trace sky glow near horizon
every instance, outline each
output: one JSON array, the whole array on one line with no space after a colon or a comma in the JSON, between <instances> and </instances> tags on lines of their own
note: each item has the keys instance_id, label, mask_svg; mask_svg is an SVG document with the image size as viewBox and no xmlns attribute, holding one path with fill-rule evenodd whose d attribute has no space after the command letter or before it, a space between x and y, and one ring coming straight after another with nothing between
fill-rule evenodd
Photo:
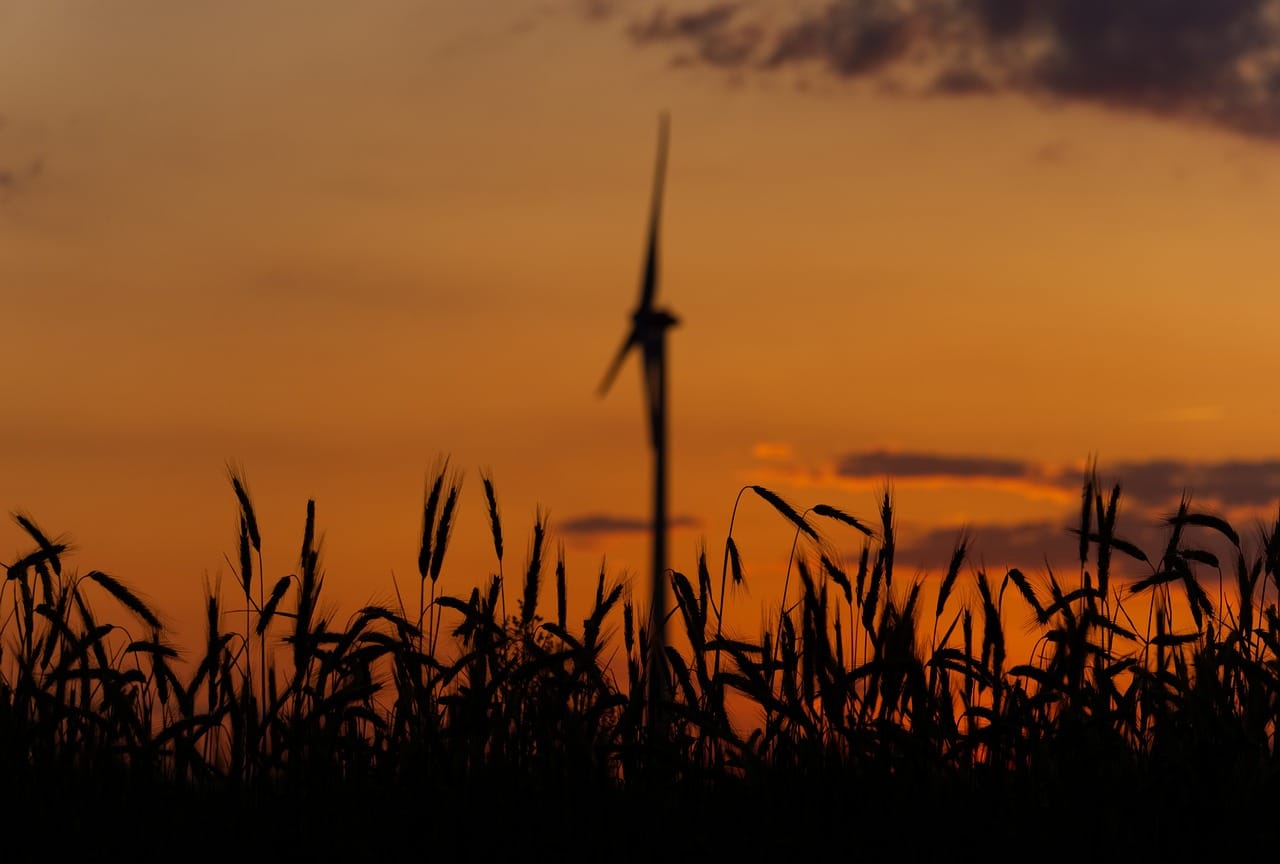
<instances>
[{"instance_id":1,"label":"sky glow near horizon","mask_svg":"<svg viewBox=\"0 0 1280 864\"><path fill-rule=\"evenodd\" d=\"M441 453L467 477L441 590L464 595L494 570L478 470L492 468L505 523L507 576L519 572L536 507L549 511L553 540L566 542L574 617L587 606L602 556L612 579L646 572L649 456L635 359L602 401L594 392L635 304L658 111L673 117L659 296L682 320L671 334L672 566L691 573L702 540L715 570L738 489L760 482L801 508L827 502L871 522L891 481L907 572L943 566L960 527L968 525L989 571L1070 560L1083 465L1096 456L1103 482L1121 481L1123 533L1149 546L1184 488L1247 533L1280 501L1279 413L1268 387L1280 374L1273 226L1280 224L1280 113L1264 86L1276 4L1233 2L1190 22L1086 21L1056 1L1057 19L1019 21L1020 3L973 3L969 19L930 3L717 4L449 2L95 3L0 1L0 285L4 314L0 499L76 545L73 567L102 569L135 585L192 640L205 579L231 588L236 512L225 463L243 466L259 513L269 576L291 572L309 496L325 537L329 601L346 613L414 580L424 475ZM750 633L781 585L792 532L758 499L741 506L735 528L751 581L738 621ZM1119 39L1141 68L1086 50L1093 31ZM1202 78L1154 76L1160 59L1201 65ZM0 556L26 551L17 525L0 525ZM841 551L856 559L860 543L833 532Z\"/></svg>"}]
</instances>

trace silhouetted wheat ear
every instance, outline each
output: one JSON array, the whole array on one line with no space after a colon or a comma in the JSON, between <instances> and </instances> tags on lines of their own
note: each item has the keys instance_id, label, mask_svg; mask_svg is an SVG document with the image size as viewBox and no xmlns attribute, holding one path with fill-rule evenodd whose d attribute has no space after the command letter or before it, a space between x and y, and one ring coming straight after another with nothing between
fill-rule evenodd
<instances>
[{"instance_id":1,"label":"silhouetted wheat ear","mask_svg":"<svg viewBox=\"0 0 1280 864\"><path fill-rule=\"evenodd\" d=\"M1083 483L1080 524L1079 557L1081 567L1087 563L1088 557L1089 536L1091 531L1091 523L1093 507L1094 492L1097 486L1096 465L1091 462L1086 469Z\"/></svg>"},{"instance_id":2,"label":"silhouetted wheat ear","mask_svg":"<svg viewBox=\"0 0 1280 864\"><path fill-rule=\"evenodd\" d=\"M874 633L873 627L879 602L879 594L882 580L883 568L883 557L878 555L875 563L871 570L869 582L861 606L861 622L870 635Z\"/></svg>"},{"instance_id":3,"label":"silhouetted wheat ear","mask_svg":"<svg viewBox=\"0 0 1280 864\"><path fill-rule=\"evenodd\" d=\"M273 587L272 591L265 604L256 626L256 635L262 635L267 629L290 585L295 577L291 576L280 577Z\"/></svg>"},{"instance_id":4,"label":"silhouetted wheat ear","mask_svg":"<svg viewBox=\"0 0 1280 864\"><path fill-rule=\"evenodd\" d=\"M935 618L941 616L948 598L953 588L968 550L969 538L967 532L962 531L956 543L939 591L936 605Z\"/></svg>"},{"instance_id":5,"label":"silhouetted wheat ear","mask_svg":"<svg viewBox=\"0 0 1280 864\"><path fill-rule=\"evenodd\" d=\"M892 501L890 492L886 491L883 496L880 515L881 519L881 540L886 562L886 579L891 578L893 557L895 548L895 532Z\"/></svg>"},{"instance_id":6,"label":"silhouetted wheat ear","mask_svg":"<svg viewBox=\"0 0 1280 864\"><path fill-rule=\"evenodd\" d=\"M239 555L241 585L246 596L249 597L252 580L252 573L251 538L246 517L242 515L240 521L240 532Z\"/></svg>"},{"instance_id":7,"label":"silhouetted wheat ear","mask_svg":"<svg viewBox=\"0 0 1280 864\"><path fill-rule=\"evenodd\" d=\"M545 516L539 507L535 513L534 528L521 605L521 623L526 627L534 620L542 571L542 553L546 530Z\"/></svg>"},{"instance_id":8,"label":"silhouetted wheat ear","mask_svg":"<svg viewBox=\"0 0 1280 864\"><path fill-rule=\"evenodd\" d=\"M485 494L492 538L497 559L500 563L503 558L503 538L499 507L497 500L491 471L485 470L480 473Z\"/></svg>"},{"instance_id":9,"label":"silhouetted wheat ear","mask_svg":"<svg viewBox=\"0 0 1280 864\"><path fill-rule=\"evenodd\" d=\"M820 556L820 562L827 575L841 588L847 603L853 603L852 586L847 574L824 551Z\"/></svg>"},{"instance_id":10,"label":"silhouetted wheat ear","mask_svg":"<svg viewBox=\"0 0 1280 864\"><path fill-rule=\"evenodd\" d=\"M566 578L565 551L564 542L559 542L557 553L557 561L555 570L557 595L557 622L562 631L566 624Z\"/></svg>"},{"instance_id":11,"label":"silhouetted wheat ear","mask_svg":"<svg viewBox=\"0 0 1280 864\"><path fill-rule=\"evenodd\" d=\"M739 551L736 543L730 535L726 542L726 546L729 556L731 577L733 586L745 586L745 575Z\"/></svg>"},{"instance_id":12,"label":"silhouetted wheat ear","mask_svg":"<svg viewBox=\"0 0 1280 864\"><path fill-rule=\"evenodd\" d=\"M158 618L140 598L121 582L105 573L97 570L91 570L86 574L85 578L99 585L147 624L154 628L159 628L161 624Z\"/></svg>"},{"instance_id":13,"label":"silhouetted wheat ear","mask_svg":"<svg viewBox=\"0 0 1280 864\"><path fill-rule=\"evenodd\" d=\"M64 542L54 542L49 540L47 536L36 524L30 515L23 511L18 511L11 514L14 520L36 543L41 552L45 556L56 575L62 576L61 560L60 555L68 549Z\"/></svg>"},{"instance_id":14,"label":"silhouetted wheat ear","mask_svg":"<svg viewBox=\"0 0 1280 864\"><path fill-rule=\"evenodd\" d=\"M704 622L707 618L709 604L711 603L712 583L706 556L706 548L705 543L700 542L697 561L698 573L698 589L699 611L701 618Z\"/></svg>"},{"instance_id":15,"label":"silhouetted wheat ear","mask_svg":"<svg viewBox=\"0 0 1280 864\"><path fill-rule=\"evenodd\" d=\"M817 542L820 538L817 532L792 505L787 502L779 495L760 485L751 485L750 488L760 497L791 522L802 532Z\"/></svg>"},{"instance_id":16,"label":"silhouetted wheat ear","mask_svg":"<svg viewBox=\"0 0 1280 864\"><path fill-rule=\"evenodd\" d=\"M456 506L460 494L462 482L460 475L456 475L448 482L448 489L438 525L434 533L429 576L433 583L438 580L444 557L453 528Z\"/></svg>"},{"instance_id":17,"label":"silhouetted wheat ear","mask_svg":"<svg viewBox=\"0 0 1280 864\"><path fill-rule=\"evenodd\" d=\"M306 507L306 513L303 539L299 559L299 567L304 568L312 553L315 536L315 503L313 499L308 499Z\"/></svg>"},{"instance_id":18,"label":"silhouetted wheat ear","mask_svg":"<svg viewBox=\"0 0 1280 864\"><path fill-rule=\"evenodd\" d=\"M851 527L869 537L874 535L873 530L855 517L833 506L819 503L812 508L812 512L816 515L836 520Z\"/></svg>"},{"instance_id":19,"label":"silhouetted wheat ear","mask_svg":"<svg viewBox=\"0 0 1280 864\"><path fill-rule=\"evenodd\" d=\"M860 554L859 564L855 580L855 596L859 604L863 603L865 585L869 570L870 545L865 543Z\"/></svg>"},{"instance_id":20,"label":"silhouetted wheat ear","mask_svg":"<svg viewBox=\"0 0 1280 864\"><path fill-rule=\"evenodd\" d=\"M1098 529L1099 529L1097 571L1098 591L1101 598L1106 600L1109 583L1111 560L1111 552L1113 548L1126 547L1130 553L1145 560L1145 555L1131 545L1118 540L1115 535L1118 502L1120 497L1120 486L1117 482L1111 492L1105 510L1102 509L1102 499L1100 494L1096 499L1099 508Z\"/></svg>"},{"instance_id":21,"label":"silhouetted wheat ear","mask_svg":"<svg viewBox=\"0 0 1280 864\"><path fill-rule=\"evenodd\" d=\"M1007 572L1006 576L1015 586L1025 601L1031 606L1035 613L1037 621L1042 624L1048 622L1044 607L1035 593L1026 576L1018 568L1012 568Z\"/></svg>"},{"instance_id":22,"label":"silhouetted wheat ear","mask_svg":"<svg viewBox=\"0 0 1280 864\"><path fill-rule=\"evenodd\" d=\"M43 603L47 605L53 605L55 601L55 590L53 586L53 581L51 573L44 560L40 560L35 563L36 571L40 581Z\"/></svg>"},{"instance_id":23,"label":"silhouetted wheat ear","mask_svg":"<svg viewBox=\"0 0 1280 864\"><path fill-rule=\"evenodd\" d=\"M428 484L424 499L421 539L418 561L418 571L422 580L426 580L429 574L433 551L432 547L436 521L436 516L448 469L449 459L445 457L438 461L436 466L428 477Z\"/></svg>"},{"instance_id":24,"label":"silhouetted wheat ear","mask_svg":"<svg viewBox=\"0 0 1280 864\"><path fill-rule=\"evenodd\" d=\"M235 465L228 465L228 475L241 508L242 515L245 520L250 540L255 551L261 553L261 537L254 509L248 492L243 470Z\"/></svg>"},{"instance_id":25,"label":"silhouetted wheat ear","mask_svg":"<svg viewBox=\"0 0 1280 864\"><path fill-rule=\"evenodd\" d=\"M704 639L703 626L699 616L697 599L687 578L682 572L672 570L670 579L677 606L682 618L688 638L695 651L701 650Z\"/></svg>"},{"instance_id":26,"label":"silhouetted wheat ear","mask_svg":"<svg viewBox=\"0 0 1280 864\"><path fill-rule=\"evenodd\" d=\"M998 672L1004 655L1004 637L998 608L995 604L987 574L980 570L977 574L977 584L981 600L984 618L982 653L982 661L984 666L988 664L988 657L993 658L993 671Z\"/></svg>"}]
</instances>

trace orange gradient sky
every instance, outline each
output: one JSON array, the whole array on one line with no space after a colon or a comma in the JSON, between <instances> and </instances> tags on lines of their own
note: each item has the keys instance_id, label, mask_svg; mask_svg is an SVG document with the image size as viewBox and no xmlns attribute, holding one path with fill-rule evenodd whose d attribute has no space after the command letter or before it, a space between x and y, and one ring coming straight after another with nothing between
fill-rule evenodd
<instances>
[{"instance_id":1,"label":"orange gradient sky","mask_svg":"<svg viewBox=\"0 0 1280 864\"><path fill-rule=\"evenodd\" d=\"M242 464L258 509L269 576L292 570L308 496L317 499L331 602L348 611L414 580L424 475L440 453L468 475L441 589L464 595L493 569L478 469L492 468L505 520L509 575L521 565L536 506L550 510L552 539L566 542L574 610L584 610L602 555L614 579L645 572L644 533L591 530L602 518L645 522L650 464L635 360L603 401L594 394L635 301L658 113L669 109L672 127L659 296L683 321L670 335L673 535L671 565L691 572L700 539L717 567L734 497L743 483L762 483L802 507L824 502L872 520L886 480L893 479L907 570L941 566L959 526L970 525L987 568L1042 567L1044 554L1069 559L1081 467L1096 454L1102 476L1136 490L1120 520L1136 538L1190 485L1214 508L1246 520L1274 513L1280 482L1275 226L1280 225L1280 144L1261 120L1196 90L1142 95L1026 84L1016 68L984 87L911 86L923 69L911 59L841 68L820 52L745 62L729 49L745 41L764 55L786 4L711 4L461 2L94 3L0 0L0 405L0 503L75 541L79 569L100 568L137 586L194 645L204 578L231 577L237 522L226 462ZM792 534L758 499L743 505L739 536L751 581L739 615L748 630L779 589ZM27 551L16 524L0 525L0 556ZM814 3L817 25L874 31L846 20Z\"/></svg>"}]
</instances>

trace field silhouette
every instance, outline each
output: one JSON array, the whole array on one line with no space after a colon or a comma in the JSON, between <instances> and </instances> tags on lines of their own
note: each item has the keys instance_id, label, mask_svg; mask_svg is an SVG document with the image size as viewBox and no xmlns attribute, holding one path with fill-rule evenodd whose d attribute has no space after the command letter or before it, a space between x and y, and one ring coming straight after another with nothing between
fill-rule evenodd
<instances>
[{"instance_id":1,"label":"field silhouette","mask_svg":"<svg viewBox=\"0 0 1280 864\"><path fill-rule=\"evenodd\" d=\"M693 572L667 571L675 606L662 666L648 666L650 628L626 586L596 574L594 605L585 621L566 621L567 568L550 550L541 513L511 590L495 575L456 597L437 591L463 481L442 460L424 494L417 596L341 614L325 605L315 502L308 501L295 573L263 573L260 528L243 475L229 473L241 527L234 589L206 595L207 636L183 665L157 614L120 577L72 568L66 539L47 534L26 512L14 517L31 541L29 551L5 566L0 677L0 784L15 825L14 857L113 851L149 860L184 855L366 858L401 848L477 860L517 854L584 860L804 854L844 844L852 852L911 860L949 852L977 858L1008 844L1038 857L1246 854L1276 841L1280 535L1275 526L1247 543L1228 522L1183 504L1167 518L1168 543L1152 555L1127 542L1116 519L1120 488L1102 489L1093 469L1082 479L1078 574L989 573L971 566L962 534L946 572L905 581L894 573L894 504L887 493L876 525L822 503L801 511L764 486L743 487L737 505L753 499L793 526L797 542L783 596L756 639L728 638L721 630L726 589L746 576L731 529L718 573L702 553ZM498 571L510 573L494 479L482 476ZM1011 655L1008 627L1033 622L1031 656ZM1116 577L1112 559L1123 556L1147 569L1145 578ZM659 725L644 722L653 692L666 693Z\"/></svg>"}]
</instances>

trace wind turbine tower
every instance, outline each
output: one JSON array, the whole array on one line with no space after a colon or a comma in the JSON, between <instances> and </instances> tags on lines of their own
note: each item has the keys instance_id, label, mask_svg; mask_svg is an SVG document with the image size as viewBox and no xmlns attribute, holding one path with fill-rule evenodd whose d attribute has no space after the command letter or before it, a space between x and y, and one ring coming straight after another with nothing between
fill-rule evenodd
<instances>
[{"instance_id":1,"label":"wind turbine tower","mask_svg":"<svg viewBox=\"0 0 1280 864\"><path fill-rule=\"evenodd\" d=\"M647 660L648 696L646 720L651 734L657 731L661 708L666 698L665 649L666 641L667 461L666 332L679 321L671 312L655 305L658 277L658 240L667 155L669 122L664 112L660 117L657 159L652 193L647 243L642 272L639 302L632 314L632 325L598 389L601 397L607 392L630 351L634 348L642 352L643 380L653 459L652 581L650 621L650 653Z\"/></svg>"}]
</instances>

